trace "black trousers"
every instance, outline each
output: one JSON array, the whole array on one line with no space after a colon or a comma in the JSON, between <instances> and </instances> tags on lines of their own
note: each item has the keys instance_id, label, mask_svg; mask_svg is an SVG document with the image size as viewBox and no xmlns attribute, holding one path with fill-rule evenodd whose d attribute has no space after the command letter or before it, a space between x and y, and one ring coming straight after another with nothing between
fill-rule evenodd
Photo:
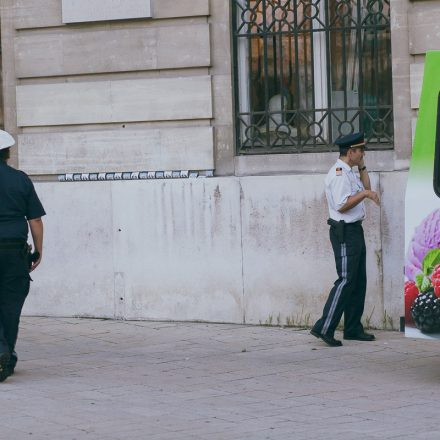
<instances>
[{"instance_id":1,"label":"black trousers","mask_svg":"<svg viewBox=\"0 0 440 440\"><path fill-rule=\"evenodd\" d=\"M0 352L8 352L15 356L14 350L17 338L20 318L22 308L29 291L30 281L27 259L22 249L0 249Z\"/></svg>"},{"instance_id":2,"label":"black trousers","mask_svg":"<svg viewBox=\"0 0 440 440\"><path fill-rule=\"evenodd\" d=\"M367 281L366 274L366 250L363 229L361 224L345 224L344 242L342 243L337 239L334 226L330 228L330 238L333 249L338 277L331 290L324 308L322 316L315 324L313 329L322 334L333 336L344 312L344 334L354 335L364 331L361 322L362 313L363 315Z\"/></svg>"}]
</instances>

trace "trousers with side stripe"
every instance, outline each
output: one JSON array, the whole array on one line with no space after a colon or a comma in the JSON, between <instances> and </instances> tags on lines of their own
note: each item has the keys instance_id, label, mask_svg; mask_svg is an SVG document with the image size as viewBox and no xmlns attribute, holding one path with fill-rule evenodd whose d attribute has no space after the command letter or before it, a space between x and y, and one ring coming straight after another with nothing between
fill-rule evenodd
<instances>
[{"instance_id":1,"label":"trousers with side stripe","mask_svg":"<svg viewBox=\"0 0 440 440\"><path fill-rule=\"evenodd\" d=\"M332 337L344 313L344 334L353 335L363 332L363 327L361 323L361 319L364 309L367 280L366 275L366 250L363 229L361 223L351 224L347 223L345 227L344 242L342 243L338 240L334 227L330 227L330 239L333 249L338 277L331 290L325 305L322 316L314 325L313 330Z\"/></svg>"}]
</instances>

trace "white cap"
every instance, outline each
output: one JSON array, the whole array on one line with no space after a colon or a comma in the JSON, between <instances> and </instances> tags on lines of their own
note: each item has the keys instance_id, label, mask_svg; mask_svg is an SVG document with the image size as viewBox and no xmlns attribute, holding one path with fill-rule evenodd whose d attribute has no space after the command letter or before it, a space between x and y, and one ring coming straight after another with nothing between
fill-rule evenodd
<instances>
[{"instance_id":1,"label":"white cap","mask_svg":"<svg viewBox=\"0 0 440 440\"><path fill-rule=\"evenodd\" d=\"M3 130L0 130L0 150L5 149L14 145L15 143L15 141L13 137L7 132Z\"/></svg>"}]
</instances>

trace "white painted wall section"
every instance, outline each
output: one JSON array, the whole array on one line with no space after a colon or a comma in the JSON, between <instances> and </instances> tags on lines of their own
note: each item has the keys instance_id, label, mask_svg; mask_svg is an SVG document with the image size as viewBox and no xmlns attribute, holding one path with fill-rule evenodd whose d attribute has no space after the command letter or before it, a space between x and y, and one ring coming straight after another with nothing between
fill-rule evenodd
<instances>
[{"instance_id":1,"label":"white painted wall section","mask_svg":"<svg viewBox=\"0 0 440 440\"><path fill-rule=\"evenodd\" d=\"M43 219L45 228L44 263L42 270L32 274L34 281L31 285L31 292L25 306L25 311L35 315L78 316L91 316L114 317L114 289L113 232L111 189L111 182L89 182L85 191L80 191L68 185L49 183L37 183L36 187L47 214Z\"/></svg>"},{"instance_id":2,"label":"white painted wall section","mask_svg":"<svg viewBox=\"0 0 440 440\"><path fill-rule=\"evenodd\" d=\"M183 179L166 181L86 182L70 183L36 183L36 187L47 213L45 220L45 262L34 275L35 281L24 313L32 314L96 316L151 319L196 320L239 322L243 321L240 203L240 191L238 179Z\"/></svg>"},{"instance_id":3,"label":"white painted wall section","mask_svg":"<svg viewBox=\"0 0 440 440\"><path fill-rule=\"evenodd\" d=\"M243 322L243 296L241 275L240 208L239 187L237 179L215 179L193 180L178 180L163 182L130 182L125 186L115 182L112 190L114 218L114 245L117 252L115 259L115 272L124 273L126 298L126 318L131 319L202 320L226 322Z\"/></svg>"},{"instance_id":4,"label":"white painted wall section","mask_svg":"<svg viewBox=\"0 0 440 440\"><path fill-rule=\"evenodd\" d=\"M298 325L310 324L319 317L330 289L337 276L326 223L328 214L323 192L324 175L259 176L258 177L105 182L49 183L35 183L47 211L46 226L46 246L43 263L34 274L34 281L25 312L29 314L107 316L141 319L201 320L223 322L265 323L272 319L272 323L286 324L288 318ZM389 237L381 239L381 225L392 234L401 228L401 205L389 202L397 190L401 192L406 173L371 173L372 185L385 195L382 209L367 203L368 220L364 224L367 247L368 290L364 317L371 318L370 324L381 327L386 312L397 324L402 312L403 278L400 273L404 249Z\"/></svg>"},{"instance_id":5,"label":"white painted wall section","mask_svg":"<svg viewBox=\"0 0 440 440\"><path fill-rule=\"evenodd\" d=\"M324 175L299 175L287 176L247 177L240 179L243 195L242 210L244 295L245 299L246 322L255 324L264 323L272 319L274 324L279 316L283 325L288 318L299 325L309 325L321 312L329 292L337 277L332 249L328 237L328 226L326 222L329 216L324 193ZM369 275L368 293L365 310L376 320L381 320L382 289L381 281L377 276L378 270L376 252L380 252L380 208L368 206L368 218L364 225L368 242L367 264ZM373 189L378 186L378 174L371 174Z\"/></svg>"}]
</instances>

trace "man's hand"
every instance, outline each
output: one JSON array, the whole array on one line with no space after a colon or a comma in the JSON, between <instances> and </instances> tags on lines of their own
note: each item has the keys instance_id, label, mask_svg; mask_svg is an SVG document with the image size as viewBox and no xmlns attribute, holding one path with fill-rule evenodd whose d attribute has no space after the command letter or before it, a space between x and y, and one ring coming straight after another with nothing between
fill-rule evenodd
<instances>
[{"instance_id":1,"label":"man's hand","mask_svg":"<svg viewBox=\"0 0 440 440\"><path fill-rule=\"evenodd\" d=\"M40 254L38 259L36 261L32 262L32 264L29 270L29 272L32 272L40 263L42 258L41 254Z\"/></svg>"},{"instance_id":2,"label":"man's hand","mask_svg":"<svg viewBox=\"0 0 440 440\"><path fill-rule=\"evenodd\" d=\"M363 157L362 159L360 159L358 166L358 168L359 170L365 166L364 159Z\"/></svg>"},{"instance_id":3,"label":"man's hand","mask_svg":"<svg viewBox=\"0 0 440 440\"><path fill-rule=\"evenodd\" d=\"M29 271L32 272L40 263L42 258L43 238L43 223L40 217L35 219L28 220L29 225L33 239L35 250L39 252L39 258L33 262Z\"/></svg>"},{"instance_id":4,"label":"man's hand","mask_svg":"<svg viewBox=\"0 0 440 440\"><path fill-rule=\"evenodd\" d=\"M29 272L31 272L35 269L36 269L39 264L40 264L41 260L41 254L40 257L38 260L33 262L31 268L30 267Z\"/></svg>"},{"instance_id":5,"label":"man's hand","mask_svg":"<svg viewBox=\"0 0 440 440\"><path fill-rule=\"evenodd\" d=\"M369 190L365 190L364 193L366 198L370 199L378 205L380 205L380 200L378 195L375 191Z\"/></svg>"}]
</instances>

